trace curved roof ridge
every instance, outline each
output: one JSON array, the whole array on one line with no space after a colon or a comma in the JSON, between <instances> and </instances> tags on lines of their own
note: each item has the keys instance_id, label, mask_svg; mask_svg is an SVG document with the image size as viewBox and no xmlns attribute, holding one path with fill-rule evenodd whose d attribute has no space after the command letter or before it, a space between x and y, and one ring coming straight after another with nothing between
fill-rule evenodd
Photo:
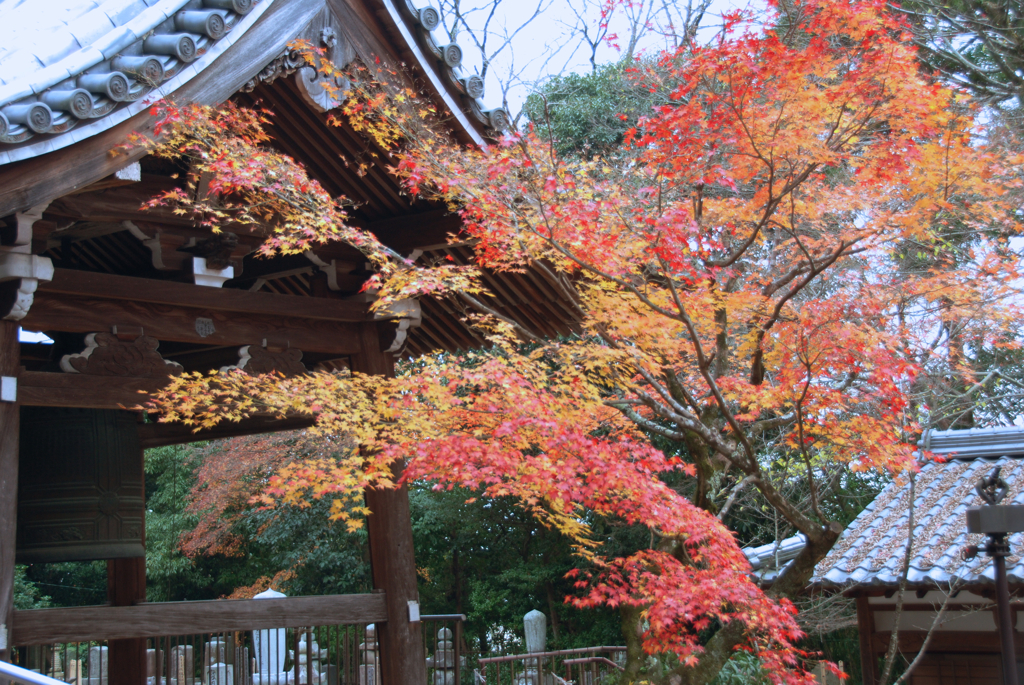
<instances>
[{"instance_id":1,"label":"curved roof ridge","mask_svg":"<svg viewBox=\"0 0 1024 685\"><path fill-rule=\"evenodd\" d=\"M511 124L511 117L503 108L487 109L482 100L484 92L484 80L477 75L467 75L462 68L463 49L457 42L441 45L434 39L433 30L440 25L440 12L429 4L418 8L412 0L380 0L418 63L426 69L428 78L460 124L479 146L486 143L476 130L469 118L474 119L485 127L495 131L506 130ZM465 104L460 108L454 97L460 97Z\"/></svg>"},{"instance_id":2,"label":"curved roof ridge","mask_svg":"<svg viewBox=\"0 0 1024 685\"><path fill-rule=\"evenodd\" d=\"M963 459L983 457L998 457L1012 455L1024 455L1024 427L1017 426L942 430L926 430L917 445L935 454L946 455L956 459Z\"/></svg>"}]
</instances>

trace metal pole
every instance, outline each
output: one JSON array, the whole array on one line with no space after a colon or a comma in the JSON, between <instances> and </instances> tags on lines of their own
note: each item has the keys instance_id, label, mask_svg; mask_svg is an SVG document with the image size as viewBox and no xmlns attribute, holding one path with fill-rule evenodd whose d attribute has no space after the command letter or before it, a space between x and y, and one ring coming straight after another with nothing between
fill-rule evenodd
<instances>
[{"instance_id":1,"label":"metal pole","mask_svg":"<svg viewBox=\"0 0 1024 685\"><path fill-rule=\"evenodd\" d=\"M993 558L997 600L997 606L1002 657L1002 662L1005 685L1018 685L1017 669L1013 629L1010 609L1009 594L1005 559L1009 552L1009 545L1005 534L999 535L994 534L989 536L989 555Z\"/></svg>"},{"instance_id":2,"label":"metal pole","mask_svg":"<svg viewBox=\"0 0 1024 685\"><path fill-rule=\"evenodd\" d=\"M461 651L462 635L462 619L456 619L454 622L455 627L454 634L453 655L454 653L454 681L456 685L461 685L461 663L462 655Z\"/></svg>"}]
</instances>

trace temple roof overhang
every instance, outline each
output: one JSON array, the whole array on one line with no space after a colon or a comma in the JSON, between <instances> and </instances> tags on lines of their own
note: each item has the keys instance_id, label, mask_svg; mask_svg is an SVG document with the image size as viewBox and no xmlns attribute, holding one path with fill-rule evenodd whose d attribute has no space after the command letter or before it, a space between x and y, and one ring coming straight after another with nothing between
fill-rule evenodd
<instances>
[{"instance_id":1,"label":"temple roof overhang","mask_svg":"<svg viewBox=\"0 0 1024 685\"><path fill-rule=\"evenodd\" d=\"M457 142L482 145L508 117L500 110L485 110L480 78L462 75L458 45L439 45L430 30L439 20L436 9L416 6L407 0L61 0L64 4L46 18L32 18L28 2L0 0L0 18L6 26L21 25L30 37L17 40L10 33L7 52L0 51L0 112L16 112L7 133L27 130L15 109L41 102L63 122L71 112L46 93L85 90L94 107L98 101L110 110L78 121L72 128L39 132L19 142L0 142L0 316L19 319L26 329L46 332L57 339L62 352L23 344L24 365L42 400L53 395L58 380L63 396L92 406L117 406L123 393L98 403L94 381L56 379L64 352L84 354L88 335L116 328L159 341L162 356L187 370L208 370L237 362L240 347L302 348L305 368L330 367L337 359L357 352L360 321L373 321L359 290L370 273L358 250L338 242L317 247L306 255L257 259L256 250L265 237L259 227L228 226L233 242L221 244L196 220L162 209L139 208L160 192L182 186L188 169L120 147L131 133L153 136L155 119L147 105L162 96L181 103L219 104L228 101L271 110L269 143L300 163L333 196L350 200L349 222L374 233L385 245L424 264L474 262L473 245L449 240L462 223L450 210L408 194L380 162L388 153L335 117L331 98L290 44L305 40L341 66L355 62L395 66L392 68L431 100ZM545 337L578 332L578 310L563 276L548 269L527 269L523 274L483 273L494 295L489 306ZM396 321L384 324L389 350L416 355L439 349L456 351L486 346L486 340L466 322L464 306L454 299L424 298ZM170 55L157 52L158 37L190 38L196 53ZM88 90L103 78L121 83L134 97L119 100ZM201 249L212 249L230 266L215 274ZM125 69L149 65L163 80L149 80ZM199 32L198 18L216 24L208 33ZM362 302L362 309L354 315L343 307Z\"/></svg>"},{"instance_id":2,"label":"temple roof overhang","mask_svg":"<svg viewBox=\"0 0 1024 685\"><path fill-rule=\"evenodd\" d=\"M64 156L76 172L62 177L65 182L45 189L50 198L40 196L39 177L29 172L22 182L5 183L0 195L0 215L21 211L106 176L135 158L109 154L130 130L145 134L152 124L150 105L160 99L216 105L242 89L252 90L266 70L279 71L282 60L290 73L304 66L287 45L299 39L332 50L335 61L358 59L369 64L382 60L395 66L410 65L442 110L450 113L455 135L467 143L484 144L488 131L507 126L508 116L502 109L488 109L483 103L483 80L461 72L462 50L457 44L440 44L431 33L440 21L436 8L416 6L409 0L373 0L351 3L338 0L61 0L52 12L38 12L38 6L23 0L0 1L0 33L7 33L0 54L0 181L4 167L73 146L81 151ZM80 167L86 159L106 158L86 172ZM321 88L310 82L310 99L322 99ZM79 144L94 140L97 144L86 148Z\"/></svg>"}]
</instances>

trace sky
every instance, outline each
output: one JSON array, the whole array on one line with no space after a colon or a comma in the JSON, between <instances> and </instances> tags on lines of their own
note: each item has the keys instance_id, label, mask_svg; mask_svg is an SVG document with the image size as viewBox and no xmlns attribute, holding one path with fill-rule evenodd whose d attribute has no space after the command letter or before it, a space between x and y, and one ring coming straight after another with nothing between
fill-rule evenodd
<instances>
[{"instance_id":1,"label":"sky","mask_svg":"<svg viewBox=\"0 0 1024 685\"><path fill-rule=\"evenodd\" d=\"M579 31L585 25L591 37L599 32L602 0L497 0L496 4L491 0L430 0L431 4L443 11L443 25L434 31L435 40L442 44L447 42L446 29L452 26L455 6L460 6L468 24L481 41L486 36L488 53L508 42L494 57L486 78L485 105L495 107L502 105L502 83L510 85L507 95L508 108L513 117L520 111L527 96L540 82L553 75L573 72L584 73L591 70L590 51ZM644 13L653 1L659 9L667 6L670 11L678 12L685 8L685 1L661 0L632 0L618 5L612 13L607 35L619 35L618 41L601 41L595 58L599 64L617 61L624 53L612 43L624 46L630 23L628 15ZM712 0L704 19L699 39L706 40L717 32L723 12L746 8L764 9L764 0ZM460 26L456 40L464 49L463 71L468 74L479 74L481 69L481 53L464 27ZM665 20L655 19L637 46L641 53L656 54L667 45L658 30ZM496 9L488 26L487 21L492 6Z\"/></svg>"}]
</instances>

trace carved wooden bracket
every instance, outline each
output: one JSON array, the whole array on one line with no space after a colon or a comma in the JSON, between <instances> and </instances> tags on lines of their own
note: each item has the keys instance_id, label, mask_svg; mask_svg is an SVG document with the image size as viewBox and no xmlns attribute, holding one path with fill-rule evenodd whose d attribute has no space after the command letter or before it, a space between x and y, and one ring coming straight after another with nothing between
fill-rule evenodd
<instances>
[{"instance_id":1,"label":"carved wooden bracket","mask_svg":"<svg viewBox=\"0 0 1024 685\"><path fill-rule=\"evenodd\" d=\"M205 259L206 263L199 271L225 271L230 266L234 266L235 272L220 281L230 279L241 272L242 258L253 251L252 241L240 242L235 234L227 233L202 240L191 238L168 231L159 225L142 222L123 221L123 225L151 251L153 267L163 271L182 271L190 265L194 267L196 256Z\"/></svg>"},{"instance_id":2,"label":"carved wooden bracket","mask_svg":"<svg viewBox=\"0 0 1024 685\"><path fill-rule=\"evenodd\" d=\"M165 232L158 229L153 229L153 238L144 232L136 223L129 221L122 222L135 238L140 240L151 252L153 267L160 270L177 271L184 269L186 261L191 260L191 255L186 252L178 252L178 248L183 246L187 239L183 236Z\"/></svg>"},{"instance_id":3,"label":"carved wooden bracket","mask_svg":"<svg viewBox=\"0 0 1024 685\"><path fill-rule=\"evenodd\" d=\"M154 338L143 335L140 328L118 330L115 326L112 333L101 332L91 333L86 338L86 347L81 353L63 356L60 363L61 369L68 373L79 373L88 375L145 378L178 375L183 372L183 367L175 362L163 359L158 351L159 341Z\"/></svg>"},{"instance_id":4,"label":"carved wooden bracket","mask_svg":"<svg viewBox=\"0 0 1024 685\"><path fill-rule=\"evenodd\" d=\"M26 316L32 304L39 280L49 281L53 278L54 268L50 258L18 252L0 251L0 304L0 318L10 320L21 320Z\"/></svg>"},{"instance_id":5,"label":"carved wooden bracket","mask_svg":"<svg viewBox=\"0 0 1024 685\"><path fill-rule=\"evenodd\" d=\"M240 361L236 365L223 367L220 371L225 372L235 369L241 370L251 375L277 373L287 376L301 375L308 372L302 361L302 351L295 348L268 346L265 339L262 345L249 345L241 347L238 352Z\"/></svg>"},{"instance_id":6,"label":"carved wooden bracket","mask_svg":"<svg viewBox=\"0 0 1024 685\"><path fill-rule=\"evenodd\" d=\"M411 328L418 328L422 323L422 311L418 301L413 299L408 299L397 302L384 311L378 311L373 318L380 320L386 320L397 324L394 339L388 347L382 351L392 353L399 353L404 346ZM382 345L386 342L382 339Z\"/></svg>"},{"instance_id":7,"label":"carved wooden bracket","mask_svg":"<svg viewBox=\"0 0 1024 685\"><path fill-rule=\"evenodd\" d=\"M11 231L7 231L0 242L8 251L13 251L29 253L33 234L33 225L41 219L43 212L48 208L50 201L21 212L16 212L14 216L15 223Z\"/></svg>"},{"instance_id":8,"label":"carved wooden bracket","mask_svg":"<svg viewBox=\"0 0 1024 685\"><path fill-rule=\"evenodd\" d=\"M23 212L17 212L14 216L15 223L0 232L0 318L8 320L20 320L26 316L32 304L39 280L48 281L53 278L53 265L49 258L31 254L32 250L33 225L41 219L43 213L50 203L46 202Z\"/></svg>"}]
</instances>

